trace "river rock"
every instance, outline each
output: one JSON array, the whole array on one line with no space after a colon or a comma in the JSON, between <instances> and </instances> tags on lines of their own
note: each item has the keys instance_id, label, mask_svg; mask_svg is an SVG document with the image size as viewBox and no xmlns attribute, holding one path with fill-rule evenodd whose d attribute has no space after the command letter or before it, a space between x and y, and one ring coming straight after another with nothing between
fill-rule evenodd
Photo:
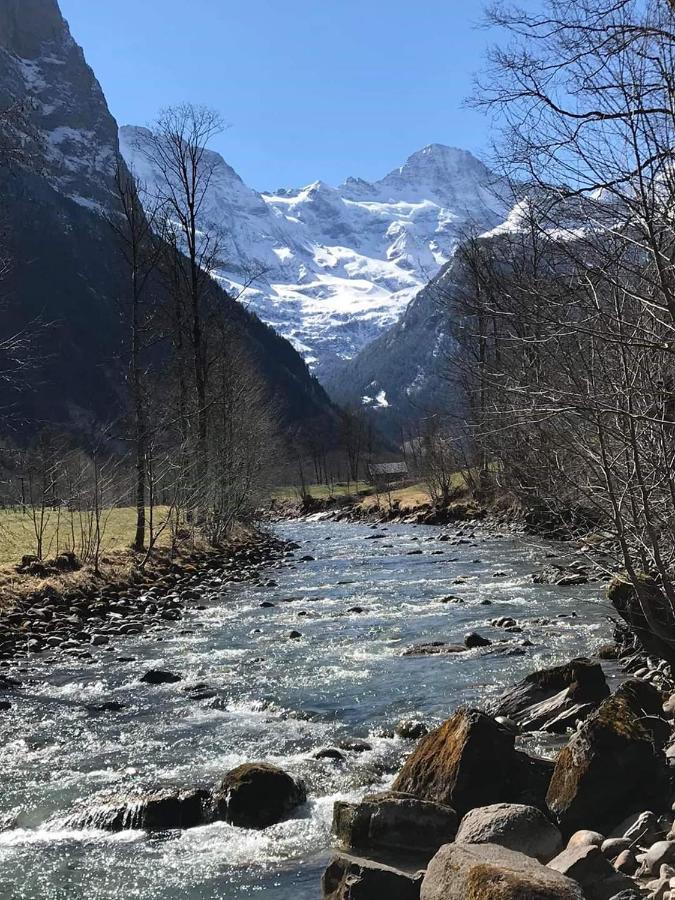
<instances>
[{"instance_id":1,"label":"river rock","mask_svg":"<svg viewBox=\"0 0 675 900\"><path fill-rule=\"evenodd\" d=\"M402 720L394 726L394 733L401 738L411 740L417 740L429 733L429 729L423 722L415 720Z\"/></svg>"},{"instance_id":2,"label":"river rock","mask_svg":"<svg viewBox=\"0 0 675 900\"><path fill-rule=\"evenodd\" d=\"M542 730L560 733L594 711L610 692L600 664L585 658L578 658L565 665L536 671L508 690L489 708L496 715L510 717L525 731Z\"/></svg>"},{"instance_id":3,"label":"river rock","mask_svg":"<svg viewBox=\"0 0 675 900\"><path fill-rule=\"evenodd\" d=\"M548 863L549 867L576 881L583 889L586 900L607 900L620 891L632 888L633 884L629 878L617 871L605 858L597 845L580 845L565 850Z\"/></svg>"},{"instance_id":4,"label":"river rock","mask_svg":"<svg viewBox=\"0 0 675 900\"><path fill-rule=\"evenodd\" d=\"M629 849L623 849L613 861L615 870L628 876L633 876L636 872L639 866L637 860L633 851Z\"/></svg>"},{"instance_id":5,"label":"river rock","mask_svg":"<svg viewBox=\"0 0 675 900\"><path fill-rule=\"evenodd\" d=\"M182 676L178 674L166 671L155 669L151 669L142 676L140 680L141 682L153 685L169 684L178 682L182 680Z\"/></svg>"},{"instance_id":6,"label":"river rock","mask_svg":"<svg viewBox=\"0 0 675 900\"><path fill-rule=\"evenodd\" d=\"M415 645L403 651L402 656L409 657L433 655L441 655L461 653L466 652L467 647L463 645L447 643L448 642L428 642Z\"/></svg>"},{"instance_id":7,"label":"river rock","mask_svg":"<svg viewBox=\"0 0 675 900\"><path fill-rule=\"evenodd\" d=\"M94 828L110 831L116 831L141 829L148 831L162 831L195 827L207 821L210 802L210 795L208 791L200 789L164 789L141 795L118 799L114 798L100 805L70 817L69 824L78 828Z\"/></svg>"},{"instance_id":8,"label":"river rock","mask_svg":"<svg viewBox=\"0 0 675 900\"><path fill-rule=\"evenodd\" d=\"M475 632L469 632L464 639L464 644L467 649L471 649L489 646L493 643L488 639Z\"/></svg>"},{"instance_id":9,"label":"river rock","mask_svg":"<svg viewBox=\"0 0 675 900\"><path fill-rule=\"evenodd\" d=\"M663 751L667 730L659 717L661 702L660 693L648 683L632 679L626 682L587 719L558 755L546 800L548 807L564 833L570 834L582 827L604 831L633 810L653 803L656 809L663 807L669 784L667 762Z\"/></svg>"},{"instance_id":10,"label":"river rock","mask_svg":"<svg viewBox=\"0 0 675 900\"><path fill-rule=\"evenodd\" d=\"M494 844L471 845L455 843L443 846L429 864L421 888L420 900L512 900L585 900L580 885L563 875L543 865L531 857Z\"/></svg>"},{"instance_id":11,"label":"river rock","mask_svg":"<svg viewBox=\"0 0 675 900\"><path fill-rule=\"evenodd\" d=\"M359 803L336 802L334 807L333 832L343 847L366 851L399 851L418 854L427 860L444 844L453 840L457 830L457 815L451 807L441 804L422 800L403 794L390 792L367 797Z\"/></svg>"},{"instance_id":12,"label":"river rock","mask_svg":"<svg viewBox=\"0 0 675 900\"><path fill-rule=\"evenodd\" d=\"M538 809L520 804L506 804L502 803L474 809L467 813L461 821L456 838L457 843L472 844L496 844L538 859L541 863L547 863L562 851L563 845L561 833Z\"/></svg>"},{"instance_id":13,"label":"river rock","mask_svg":"<svg viewBox=\"0 0 675 900\"><path fill-rule=\"evenodd\" d=\"M235 768L226 775L214 793L214 805L216 818L237 826L260 829L276 823L287 817L289 813L306 801L306 790L303 783L294 779L280 768L264 763L248 763Z\"/></svg>"},{"instance_id":14,"label":"river rock","mask_svg":"<svg viewBox=\"0 0 675 900\"><path fill-rule=\"evenodd\" d=\"M378 861L341 853L335 855L322 876L322 888L324 900L419 900L421 883L424 873L412 867L402 867L399 860Z\"/></svg>"},{"instance_id":15,"label":"river rock","mask_svg":"<svg viewBox=\"0 0 675 900\"><path fill-rule=\"evenodd\" d=\"M529 805L542 806L553 766L551 762L532 757L515 749L515 736L498 725L494 719L475 709L462 708L452 717L421 740L404 765L393 785L393 791L411 794L419 798L451 806L461 815L476 807L501 802L521 802Z\"/></svg>"}]
</instances>

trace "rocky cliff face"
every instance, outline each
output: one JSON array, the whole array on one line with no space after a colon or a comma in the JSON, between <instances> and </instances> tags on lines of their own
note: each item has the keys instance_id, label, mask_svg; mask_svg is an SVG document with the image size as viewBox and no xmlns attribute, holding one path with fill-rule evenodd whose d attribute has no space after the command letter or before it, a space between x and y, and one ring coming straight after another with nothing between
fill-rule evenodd
<instances>
[{"instance_id":1,"label":"rocky cliff face","mask_svg":"<svg viewBox=\"0 0 675 900\"><path fill-rule=\"evenodd\" d=\"M18 100L25 104L36 141L30 142L34 161L57 191L83 205L108 207L113 203L112 180L118 153L117 125L109 111L102 90L81 49L75 42L55 0L3 0L0 10L0 101L4 107Z\"/></svg>"}]
</instances>

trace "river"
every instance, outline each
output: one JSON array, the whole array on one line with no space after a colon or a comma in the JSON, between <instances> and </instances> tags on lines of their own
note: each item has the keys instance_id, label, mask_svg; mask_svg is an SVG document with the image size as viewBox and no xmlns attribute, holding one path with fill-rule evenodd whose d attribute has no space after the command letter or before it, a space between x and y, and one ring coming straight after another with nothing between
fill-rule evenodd
<instances>
[{"instance_id":1,"label":"river","mask_svg":"<svg viewBox=\"0 0 675 900\"><path fill-rule=\"evenodd\" d=\"M393 726L403 718L438 724L461 704L481 702L534 669L585 654L609 639L608 611L599 584L568 588L533 584L530 575L561 549L520 536L503 536L466 526L454 541L440 541L441 529L410 525L372 526L316 521L279 524L277 533L302 545L295 554L265 571L259 583L223 584L216 578L206 583L203 604L163 630L119 641L113 651L95 647L92 660L41 660L23 667L24 687L2 720L0 817L0 897L15 900L155 900L264 897L268 900L318 900L320 875L328 856L332 803L386 787L412 744L392 735ZM123 793L138 785L212 784L236 764L266 759L307 780L309 800L293 819L257 833L220 823L166 835L72 830L64 820L75 803L115 790ZM459 641L473 629L496 641L531 641L523 656L475 650L459 655L413 658L400 655L409 645L432 640ZM354 739L367 742L373 748L364 752L344 751L344 762L314 759L316 751ZM139 676L153 666L179 673L183 681L158 687L139 683ZM488 623L499 616L513 616L524 628L523 634L506 634ZM203 682L215 697L191 700L184 688ZM93 712L89 706L108 700L124 704L120 712ZM440 603L449 593L465 602Z\"/></svg>"}]
</instances>

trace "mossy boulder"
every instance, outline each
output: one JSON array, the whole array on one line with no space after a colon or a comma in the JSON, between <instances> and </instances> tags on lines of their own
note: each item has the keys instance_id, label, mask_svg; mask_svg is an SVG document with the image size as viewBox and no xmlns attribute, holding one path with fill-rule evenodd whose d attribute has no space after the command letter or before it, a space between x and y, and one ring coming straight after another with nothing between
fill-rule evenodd
<instances>
[{"instance_id":1,"label":"mossy boulder","mask_svg":"<svg viewBox=\"0 0 675 900\"><path fill-rule=\"evenodd\" d=\"M515 735L503 728L493 718L478 710L463 707L448 720L421 740L404 765L393 785L393 790L452 807L461 816L474 807L503 802L520 802L539 807L543 805L553 767L552 763L515 750Z\"/></svg>"},{"instance_id":2,"label":"mossy boulder","mask_svg":"<svg viewBox=\"0 0 675 900\"><path fill-rule=\"evenodd\" d=\"M662 716L660 692L646 682L632 679L623 684L578 730L558 755L546 798L547 806L564 834L568 835L582 828L602 831L609 829L636 809L661 809L669 796L669 777L664 747L668 734L668 727Z\"/></svg>"}]
</instances>

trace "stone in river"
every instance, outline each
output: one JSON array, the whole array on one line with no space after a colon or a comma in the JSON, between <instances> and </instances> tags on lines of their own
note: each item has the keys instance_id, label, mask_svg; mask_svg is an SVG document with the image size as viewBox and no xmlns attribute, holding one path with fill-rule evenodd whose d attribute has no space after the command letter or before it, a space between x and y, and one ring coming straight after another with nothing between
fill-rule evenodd
<instances>
[{"instance_id":1,"label":"stone in river","mask_svg":"<svg viewBox=\"0 0 675 900\"><path fill-rule=\"evenodd\" d=\"M463 645L446 643L438 641L419 644L413 646L403 651L402 656L409 657L435 655L446 655L466 652L467 648Z\"/></svg>"},{"instance_id":2,"label":"stone in river","mask_svg":"<svg viewBox=\"0 0 675 900\"><path fill-rule=\"evenodd\" d=\"M259 829L265 828L286 818L293 810L306 801L306 790L303 783L295 779L278 767L263 763L248 763L235 768L226 775L214 793L214 806L216 817L236 826Z\"/></svg>"},{"instance_id":3,"label":"stone in river","mask_svg":"<svg viewBox=\"0 0 675 900\"><path fill-rule=\"evenodd\" d=\"M601 665L584 658L579 658L561 666L536 671L508 690L490 706L495 715L510 717L523 730L545 730L559 733L591 714L610 693Z\"/></svg>"},{"instance_id":4,"label":"stone in river","mask_svg":"<svg viewBox=\"0 0 675 900\"><path fill-rule=\"evenodd\" d=\"M145 683L156 685L174 683L178 682L182 680L182 676L172 672L156 669L151 669L142 676L140 680Z\"/></svg>"},{"instance_id":5,"label":"stone in river","mask_svg":"<svg viewBox=\"0 0 675 900\"><path fill-rule=\"evenodd\" d=\"M411 740L416 740L424 736L429 733L429 728L422 722L414 720L402 720L395 725L394 729L394 733L401 738Z\"/></svg>"},{"instance_id":6,"label":"stone in river","mask_svg":"<svg viewBox=\"0 0 675 900\"><path fill-rule=\"evenodd\" d=\"M420 859L426 861L432 857L442 845L453 840L457 830L457 815L451 807L393 792L387 792L366 797L359 803L339 801L334 804L333 832L340 844L346 848L372 852L399 852L418 855Z\"/></svg>"},{"instance_id":7,"label":"stone in river","mask_svg":"<svg viewBox=\"0 0 675 900\"><path fill-rule=\"evenodd\" d=\"M470 632L465 636L464 641L465 646L470 649L489 646L493 643L488 639L475 632Z\"/></svg>"},{"instance_id":8,"label":"stone in river","mask_svg":"<svg viewBox=\"0 0 675 900\"><path fill-rule=\"evenodd\" d=\"M515 749L515 736L501 727L496 721L479 710L460 708L455 715L422 739L407 760L393 785L394 791L410 794L419 798L449 805L461 815L476 807L502 802L527 804L542 808L554 763L528 755Z\"/></svg>"},{"instance_id":9,"label":"stone in river","mask_svg":"<svg viewBox=\"0 0 675 900\"><path fill-rule=\"evenodd\" d=\"M322 888L324 900L419 900L423 872L414 868L408 868L397 858L379 861L371 858L367 859L340 852L332 858L322 878Z\"/></svg>"},{"instance_id":10,"label":"stone in river","mask_svg":"<svg viewBox=\"0 0 675 900\"><path fill-rule=\"evenodd\" d=\"M314 754L314 758L318 760L329 759L337 762L341 762L345 761L345 755L336 748L325 748L318 751Z\"/></svg>"}]
</instances>

